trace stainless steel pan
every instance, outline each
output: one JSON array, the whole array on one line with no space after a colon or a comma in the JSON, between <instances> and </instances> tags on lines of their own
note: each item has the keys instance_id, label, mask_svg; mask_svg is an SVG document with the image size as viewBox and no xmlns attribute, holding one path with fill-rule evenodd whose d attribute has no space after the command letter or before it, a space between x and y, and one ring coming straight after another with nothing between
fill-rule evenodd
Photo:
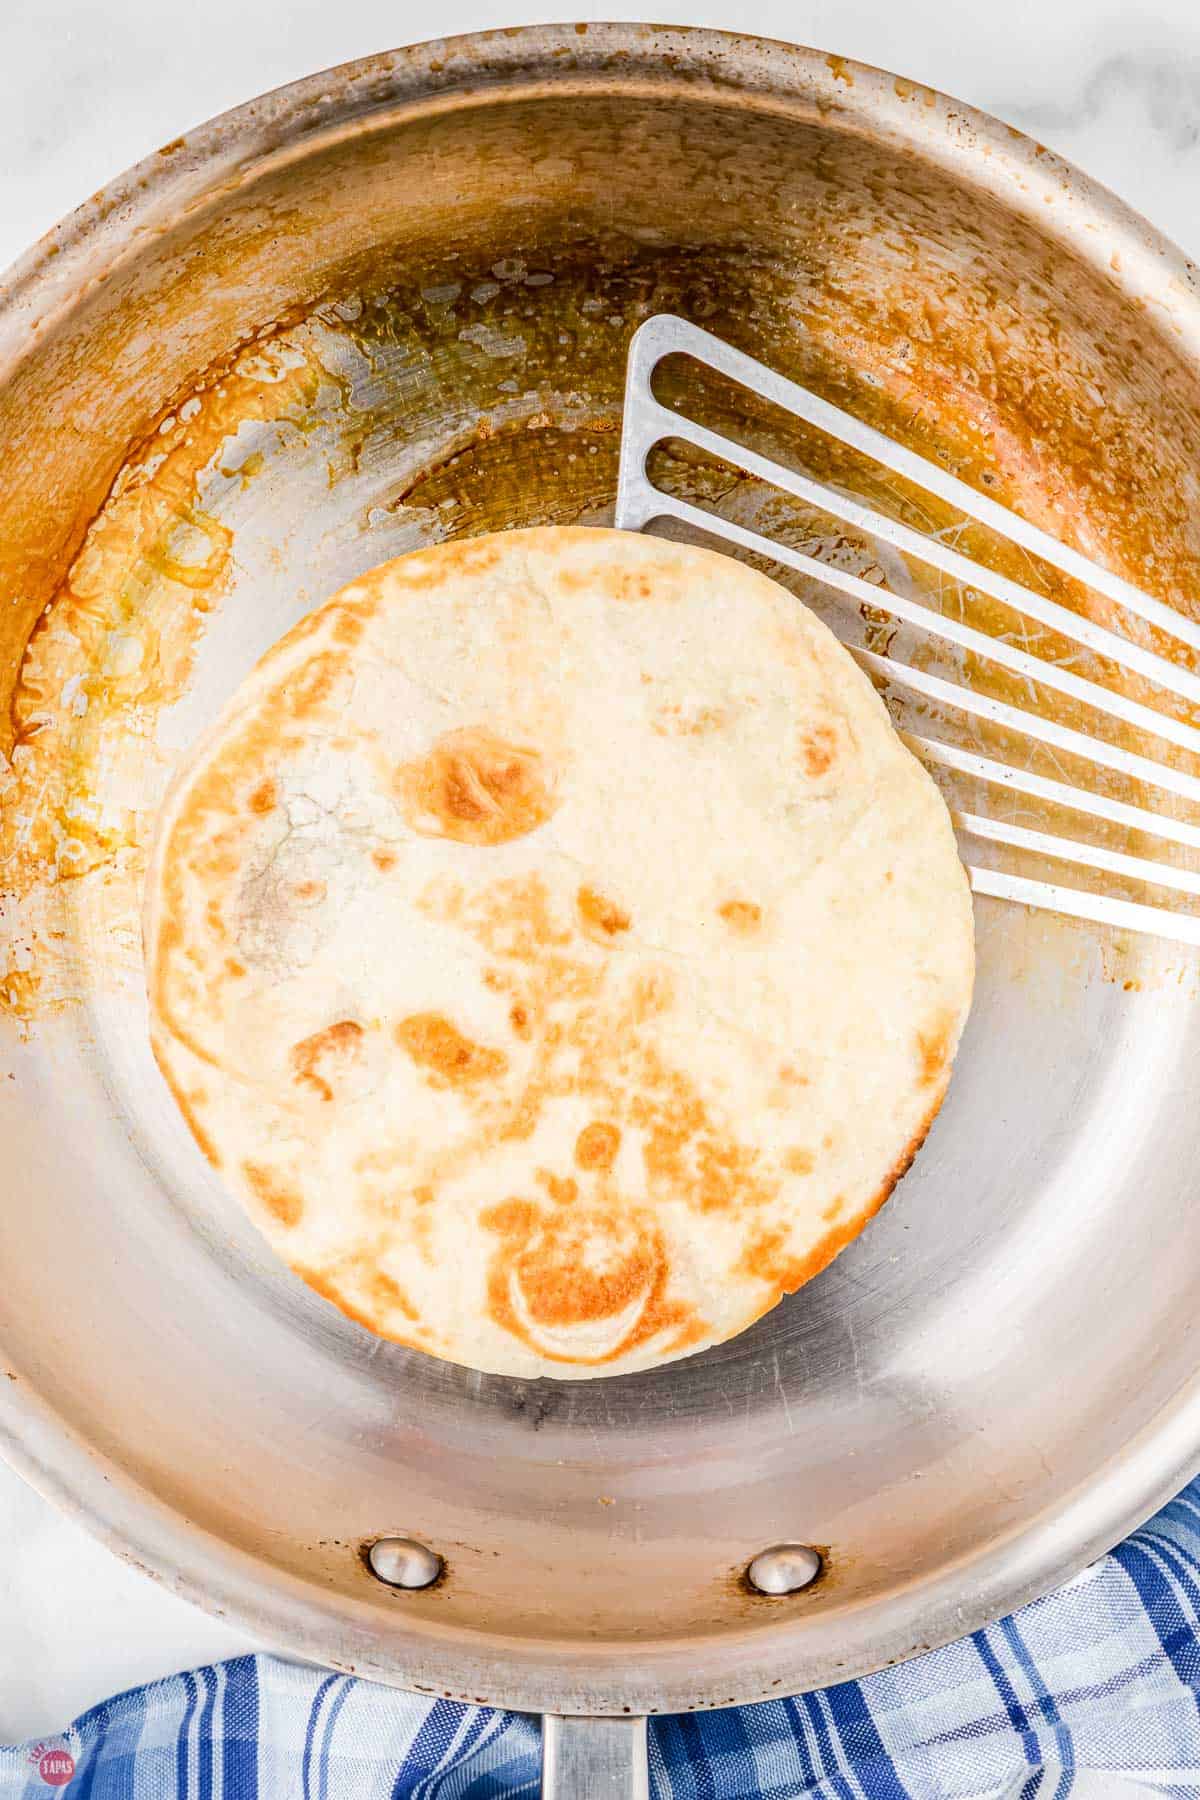
<instances>
[{"instance_id":1,"label":"stainless steel pan","mask_svg":"<svg viewBox=\"0 0 1200 1800\"><path fill-rule=\"evenodd\" d=\"M1045 1589L1116 1541L1200 1464L1197 1364L1200 988L1188 953L981 901L979 995L947 1105L919 1162L877 1224L820 1279L731 1345L660 1372L611 1382L528 1384L471 1374L375 1341L277 1267L194 1147L147 1056L136 916L146 832L173 761L255 658L301 612L364 567L431 538L538 521L605 520L612 498L623 349L647 311L678 310L873 419L1182 606L1194 606L1200 304L1185 260L1110 196L1005 126L893 77L804 50L712 33L596 25L499 33L382 56L272 94L166 147L71 217L11 273L0 319L0 679L9 707L0 799L0 1141L3 1151L0 1425L6 1452L29 1478L155 1578L302 1656L419 1690L563 1714L622 1715L750 1701L857 1674L954 1636ZM363 1563L363 1546L384 1534L414 1535L445 1557L444 1579L420 1592L385 1588ZM767 1599L743 1580L749 1559L779 1539L822 1547L826 1573L803 1593ZM571 1767L578 1746L555 1731L556 1767ZM629 1766L620 1732L596 1753Z\"/></svg>"}]
</instances>

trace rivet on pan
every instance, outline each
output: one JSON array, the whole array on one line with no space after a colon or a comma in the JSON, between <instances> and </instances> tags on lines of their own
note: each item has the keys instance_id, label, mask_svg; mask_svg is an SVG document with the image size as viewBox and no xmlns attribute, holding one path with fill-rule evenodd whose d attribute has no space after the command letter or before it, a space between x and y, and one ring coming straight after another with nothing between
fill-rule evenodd
<instances>
[{"instance_id":1,"label":"rivet on pan","mask_svg":"<svg viewBox=\"0 0 1200 1800\"><path fill-rule=\"evenodd\" d=\"M763 1595L780 1596L796 1592L810 1585L820 1573L823 1565L821 1556L809 1546L788 1543L777 1545L764 1550L750 1562L746 1572L750 1585Z\"/></svg>"},{"instance_id":2,"label":"rivet on pan","mask_svg":"<svg viewBox=\"0 0 1200 1800\"><path fill-rule=\"evenodd\" d=\"M372 1543L367 1552L367 1563L372 1573L387 1586L408 1589L423 1589L434 1583L442 1572L443 1560L440 1555L415 1539L399 1537L384 1537Z\"/></svg>"}]
</instances>

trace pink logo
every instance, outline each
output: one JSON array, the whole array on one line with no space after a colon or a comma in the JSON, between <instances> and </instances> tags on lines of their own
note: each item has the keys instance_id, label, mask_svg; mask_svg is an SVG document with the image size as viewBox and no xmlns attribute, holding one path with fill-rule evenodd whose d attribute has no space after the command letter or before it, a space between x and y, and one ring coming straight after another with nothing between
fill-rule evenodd
<instances>
[{"instance_id":1,"label":"pink logo","mask_svg":"<svg viewBox=\"0 0 1200 1800\"><path fill-rule=\"evenodd\" d=\"M36 1765L42 1780L51 1787L65 1787L75 1775L76 1766L74 1756L63 1746L48 1746L40 1742L31 1747L28 1760Z\"/></svg>"}]
</instances>

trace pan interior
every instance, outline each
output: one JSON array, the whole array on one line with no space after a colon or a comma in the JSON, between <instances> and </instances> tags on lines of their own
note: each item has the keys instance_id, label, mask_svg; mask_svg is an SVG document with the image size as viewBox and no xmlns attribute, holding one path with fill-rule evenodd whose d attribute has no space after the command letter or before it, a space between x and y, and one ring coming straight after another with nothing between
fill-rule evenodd
<instances>
[{"instance_id":1,"label":"pan interior","mask_svg":"<svg viewBox=\"0 0 1200 1800\"><path fill-rule=\"evenodd\" d=\"M149 1058L138 916L149 829L173 766L260 654L303 613L372 564L425 544L505 527L611 521L624 356L631 330L652 311L680 312L869 419L1173 599L1197 556L1190 453L1199 383L1180 341L1132 309L1106 260L1088 261L945 153L945 103L883 131L871 123L891 80L857 71L854 105L818 57L777 67L774 97L728 92L704 62L707 40L629 35L632 74L604 61L574 74L554 52L574 35L535 32L515 73L446 105L366 103L350 78L343 125L244 162L236 184L197 194L166 230L122 245L104 284L74 293L0 388L7 571L0 672L11 708L0 792L0 1136L5 1144L3 1358L25 1467L189 1592L324 1661L453 1694L578 1711L726 1703L852 1674L962 1630L1069 1568L1155 1502L1137 1447L1190 1383L1200 1221L1189 1195L1200 1135L1185 1076L1200 1036L1194 963L1179 949L979 901L977 998L948 1099L923 1154L875 1225L822 1276L733 1343L657 1372L606 1382L531 1384L474 1374L372 1339L282 1271L195 1148ZM984 603L732 472L668 446L657 463L663 483L867 574L877 570L966 615ZM919 497L842 466L783 422L674 368L665 395L936 530L954 529ZM424 1595L386 1592L362 1568L361 1542L392 1531L419 1536L446 1555L448 1579ZM750 1556L785 1538L825 1547L827 1575L801 1598L764 1602L739 1579ZM777 570L846 637L877 645L889 623ZM1061 1526L1081 1492L1104 1487L1104 1505ZM987 683L993 672L930 663Z\"/></svg>"}]
</instances>

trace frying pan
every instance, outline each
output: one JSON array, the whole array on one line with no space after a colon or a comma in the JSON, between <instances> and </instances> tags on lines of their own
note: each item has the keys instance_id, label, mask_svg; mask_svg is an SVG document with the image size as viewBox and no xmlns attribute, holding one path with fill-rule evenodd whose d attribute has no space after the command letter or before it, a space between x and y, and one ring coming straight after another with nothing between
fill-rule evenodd
<instances>
[{"instance_id":1,"label":"frying pan","mask_svg":"<svg viewBox=\"0 0 1200 1800\"><path fill-rule=\"evenodd\" d=\"M648 311L680 311L947 463L1179 606L1194 606L1200 306L1187 262L1111 196L1017 133L939 95L831 56L737 36L617 25L544 27L425 45L313 77L181 137L83 206L10 272L0 317L0 749L0 1145L0 1429L6 1454L38 1487L156 1579L300 1656L425 1692L596 1720L551 1728L548 1779L588 1792L636 1778L637 1715L757 1700L860 1674L964 1632L1058 1583L1143 1519L1200 1465L1197 1359L1200 990L1187 952L981 901L977 1000L948 1100L919 1162L875 1225L829 1271L732 1344L660 1371L624 1379L536 1384L478 1375L375 1340L278 1267L193 1144L147 1053L137 922L148 832L172 766L258 656L297 616L364 568L419 544L492 528L610 517L624 347ZM803 1592L767 1598L745 1582L748 1561L781 1539L819 1547L825 1573ZM445 1559L437 1584L407 1592L373 1578L363 1548L383 1535L414 1536Z\"/></svg>"}]
</instances>

